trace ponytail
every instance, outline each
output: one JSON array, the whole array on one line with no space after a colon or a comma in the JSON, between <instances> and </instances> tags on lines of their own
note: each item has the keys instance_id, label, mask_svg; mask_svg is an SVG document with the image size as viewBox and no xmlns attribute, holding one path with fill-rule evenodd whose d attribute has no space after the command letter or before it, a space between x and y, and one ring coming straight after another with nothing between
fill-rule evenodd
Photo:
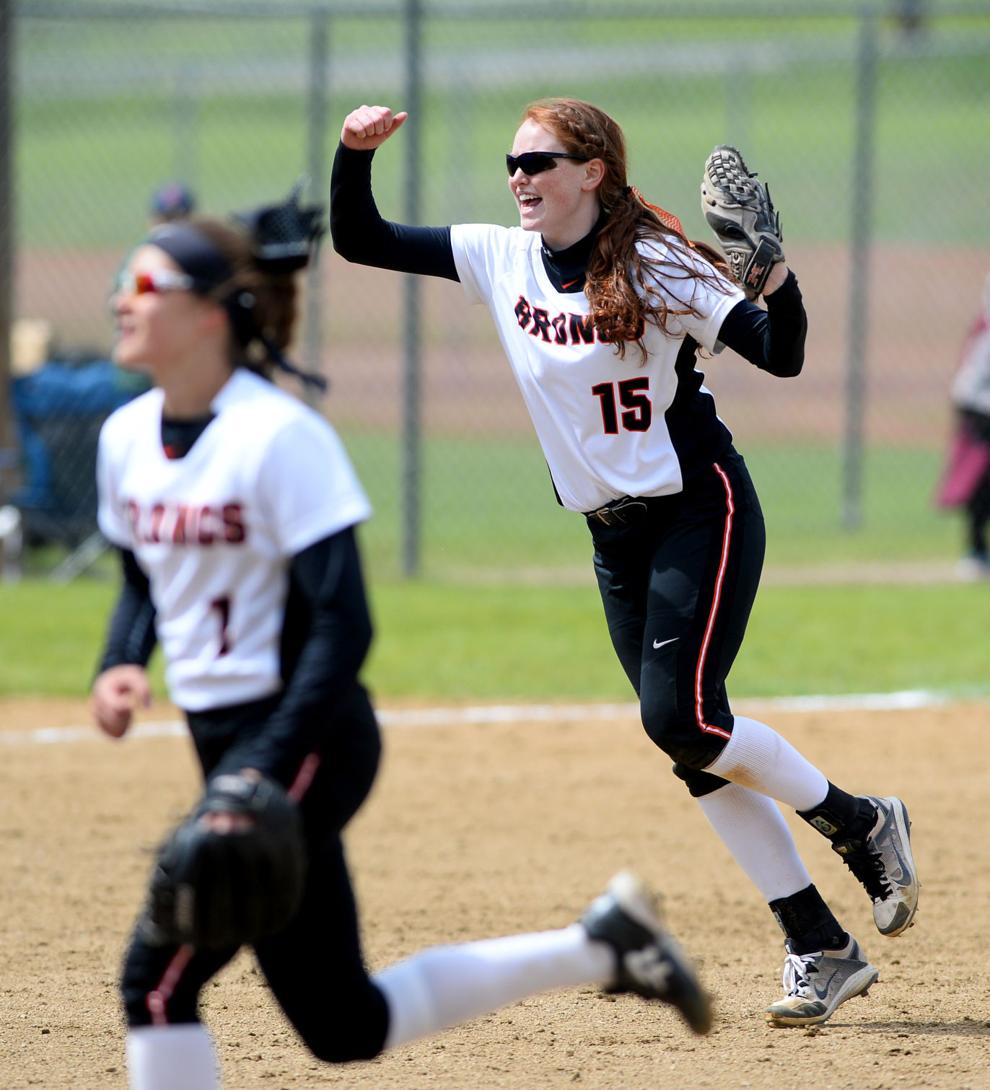
<instances>
[{"instance_id":1,"label":"ponytail","mask_svg":"<svg viewBox=\"0 0 990 1090\"><path fill-rule=\"evenodd\" d=\"M243 365L265 375L272 366L322 392L328 387L324 376L300 369L286 357L297 320L297 293L295 275L315 257L323 229L321 206L300 207L298 185L283 204L260 207L233 217L231 222L200 216L154 229L147 241L165 251L193 280L195 292L219 303L227 313L230 325L234 366Z\"/></svg>"}]
</instances>

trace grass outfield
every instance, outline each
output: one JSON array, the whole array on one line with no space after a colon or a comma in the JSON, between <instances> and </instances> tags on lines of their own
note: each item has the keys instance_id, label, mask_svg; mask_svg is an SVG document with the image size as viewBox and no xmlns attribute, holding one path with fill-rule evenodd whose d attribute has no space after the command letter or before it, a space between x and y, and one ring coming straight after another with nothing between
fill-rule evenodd
<instances>
[{"instance_id":1,"label":"grass outfield","mask_svg":"<svg viewBox=\"0 0 990 1090\"><path fill-rule=\"evenodd\" d=\"M423 578L398 580L400 542L395 439L355 434L346 441L377 512L361 531L378 631L367 677L383 700L627 699L630 695L608 642L590 566L590 539L582 519L555 505L544 465L533 441L431 440L424 448ZM732 678L732 691L745 697L928 688L965 692L990 685L986 669L986 634L990 627L990 586L778 586L769 577L756 604L748 639ZM756 448L746 452L768 519L768 569L774 574L859 564L952 563L959 546L961 520L932 510L930 496L941 458L927 451L869 451L865 477L865 526L855 534L839 528L839 462L829 448ZM115 590L113 557L103 557L92 576L61 587L38 576L58 559L31 553L31 576L19 585L0 584L0 694L79 694L87 689ZM468 483L489 478L503 485L480 493Z\"/></svg>"},{"instance_id":2,"label":"grass outfield","mask_svg":"<svg viewBox=\"0 0 990 1090\"><path fill-rule=\"evenodd\" d=\"M423 447L422 575L439 581L511 579L523 575L531 582L574 574L582 579L590 564L590 538L581 518L561 509L554 500L546 467L535 440L527 436L516 441L450 439L431 436ZM853 533L841 526L842 465L837 450L805 443L798 445L744 446L745 457L759 492L767 524L769 566L790 568L867 561L907 561L954 558L960 546L961 519L934 510L931 497L943 462L943 452L876 448L866 452L863 479L863 526ZM399 446L394 438L347 431L343 437L377 513L362 531L365 553L379 577L399 574L400 540Z\"/></svg>"},{"instance_id":3,"label":"grass outfield","mask_svg":"<svg viewBox=\"0 0 990 1090\"><path fill-rule=\"evenodd\" d=\"M469 586L416 581L406 582L372 581L371 594L378 636L365 675L380 701L518 701L627 700L632 696L610 647L590 574L581 584L550 587ZM990 692L986 663L986 634L990 626L990 584L986 585L764 587L758 598L745 644L729 683L732 694L739 698L931 689L967 696ZM0 695L82 695L87 691L116 588L112 577L57 586L36 578L0 586L0 608L6 620L0 632ZM156 655L154 677L162 694L160 663Z\"/></svg>"}]
</instances>

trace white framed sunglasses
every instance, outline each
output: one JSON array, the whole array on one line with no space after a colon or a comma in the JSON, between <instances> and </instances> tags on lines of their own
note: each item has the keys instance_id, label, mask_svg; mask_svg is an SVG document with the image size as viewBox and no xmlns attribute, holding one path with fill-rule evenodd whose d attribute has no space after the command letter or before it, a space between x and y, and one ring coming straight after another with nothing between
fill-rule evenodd
<instances>
[{"instance_id":1,"label":"white framed sunglasses","mask_svg":"<svg viewBox=\"0 0 990 1090\"><path fill-rule=\"evenodd\" d=\"M112 294L128 294L133 295L156 294L192 290L194 286L194 279L185 273L164 269L139 272L124 269L116 279Z\"/></svg>"}]
</instances>

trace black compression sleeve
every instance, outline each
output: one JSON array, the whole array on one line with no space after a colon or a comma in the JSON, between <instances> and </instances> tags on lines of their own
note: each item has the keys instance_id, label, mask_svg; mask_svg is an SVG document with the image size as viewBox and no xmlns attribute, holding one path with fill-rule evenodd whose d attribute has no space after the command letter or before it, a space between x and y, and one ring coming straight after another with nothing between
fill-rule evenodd
<instances>
[{"instance_id":1,"label":"black compression sleeve","mask_svg":"<svg viewBox=\"0 0 990 1090\"><path fill-rule=\"evenodd\" d=\"M120 549L120 555L123 578L121 589L113 612L98 672L102 672L115 665L128 664L147 665L156 644L155 621L155 610L151 599L148 579L130 550Z\"/></svg>"},{"instance_id":2,"label":"black compression sleeve","mask_svg":"<svg viewBox=\"0 0 990 1090\"><path fill-rule=\"evenodd\" d=\"M333 164L330 194L330 228L334 249L348 261L396 271L441 277L455 281L459 280L454 261L449 227L412 227L383 220L375 203L371 186L371 164L374 153L349 149L340 143Z\"/></svg>"},{"instance_id":3,"label":"black compression sleeve","mask_svg":"<svg viewBox=\"0 0 990 1090\"><path fill-rule=\"evenodd\" d=\"M779 377L792 377L800 374L804 360L804 349L807 330L807 318L796 276L790 270L787 278L777 290L765 298L766 311L745 300L737 304L724 319L718 337L721 342L761 369Z\"/></svg>"},{"instance_id":4,"label":"black compression sleeve","mask_svg":"<svg viewBox=\"0 0 990 1090\"><path fill-rule=\"evenodd\" d=\"M289 573L290 583L287 628L300 628L299 639L283 640L283 672L287 682L282 697L263 730L243 746L235 746L223 761L226 767L253 767L285 783L293 778L304 758L318 746L320 735L331 726L338 701L348 698L372 642L372 626L354 528L347 528L310 546L292 559Z\"/></svg>"}]
</instances>

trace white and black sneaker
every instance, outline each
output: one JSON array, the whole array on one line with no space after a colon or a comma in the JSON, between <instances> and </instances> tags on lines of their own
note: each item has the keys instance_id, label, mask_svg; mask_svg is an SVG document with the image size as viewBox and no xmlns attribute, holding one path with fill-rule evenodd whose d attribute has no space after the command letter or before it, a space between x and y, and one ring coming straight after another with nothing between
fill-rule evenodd
<instances>
[{"instance_id":1,"label":"white and black sneaker","mask_svg":"<svg viewBox=\"0 0 990 1090\"><path fill-rule=\"evenodd\" d=\"M605 989L611 993L634 993L646 999L665 1002L675 1007L692 1030L700 1035L708 1033L712 1025L711 1001L701 986L691 964L674 939L668 934L660 920L657 897L640 879L628 872L622 872L613 878L604 894L595 900L580 921L590 938L607 943L615 953L617 970L615 980Z\"/></svg>"},{"instance_id":2,"label":"white and black sneaker","mask_svg":"<svg viewBox=\"0 0 990 1090\"><path fill-rule=\"evenodd\" d=\"M856 940L850 936L848 944L843 949L795 954L789 941L785 942L786 956L783 972L784 997L767 1007L766 1020L772 1027L787 1027L816 1025L827 1021L840 1004L858 995L866 996L871 985L878 979L879 973L865 958Z\"/></svg>"},{"instance_id":3,"label":"white and black sneaker","mask_svg":"<svg viewBox=\"0 0 990 1090\"><path fill-rule=\"evenodd\" d=\"M912 925L917 908L920 888L910 842L910 823L906 807L899 798L866 796L877 811L876 823L863 840L836 840L832 846L866 890L872 901L875 924L880 933L889 937L898 936Z\"/></svg>"}]
</instances>

